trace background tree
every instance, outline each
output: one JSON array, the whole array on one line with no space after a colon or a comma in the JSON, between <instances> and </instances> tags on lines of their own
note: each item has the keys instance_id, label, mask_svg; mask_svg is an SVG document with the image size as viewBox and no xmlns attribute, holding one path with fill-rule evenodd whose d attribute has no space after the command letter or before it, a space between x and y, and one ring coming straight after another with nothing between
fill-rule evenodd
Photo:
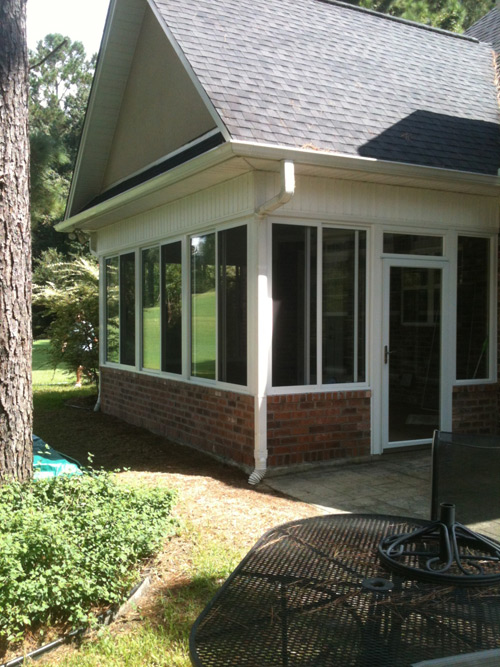
<instances>
[{"instance_id":1,"label":"background tree","mask_svg":"<svg viewBox=\"0 0 500 667\"><path fill-rule=\"evenodd\" d=\"M56 248L66 257L73 255L88 255L88 247L85 241L71 240L68 235L56 232L54 225L63 218L93 74L96 57L88 58L81 42L74 42L59 34L49 34L37 44L35 51L30 52L30 125L31 163L31 210L33 254L34 261L38 260L48 248ZM53 317L44 305L35 303L33 307L33 331L35 336L45 336Z\"/></svg>"},{"instance_id":2,"label":"background tree","mask_svg":"<svg viewBox=\"0 0 500 667\"><path fill-rule=\"evenodd\" d=\"M56 247L64 253L85 252L86 248L72 242L67 235L58 233L54 229L54 224L63 218L93 75L96 56L88 58L81 42L73 42L67 37L55 33L48 35L38 43L35 51L30 52L30 138L32 155L31 162L31 213L33 232L33 258L37 258L49 247Z\"/></svg>"},{"instance_id":3,"label":"background tree","mask_svg":"<svg viewBox=\"0 0 500 667\"><path fill-rule=\"evenodd\" d=\"M13 477L22 481L30 477L32 473L31 317L31 250L29 200L28 76L28 58L26 42L26 0L1 0L0 5L0 481Z\"/></svg>"},{"instance_id":4,"label":"background tree","mask_svg":"<svg viewBox=\"0 0 500 667\"><path fill-rule=\"evenodd\" d=\"M458 32L463 32L471 25L495 6L495 0L346 0L357 5L410 20L431 25L447 30Z\"/></svg>"}]
</instances>

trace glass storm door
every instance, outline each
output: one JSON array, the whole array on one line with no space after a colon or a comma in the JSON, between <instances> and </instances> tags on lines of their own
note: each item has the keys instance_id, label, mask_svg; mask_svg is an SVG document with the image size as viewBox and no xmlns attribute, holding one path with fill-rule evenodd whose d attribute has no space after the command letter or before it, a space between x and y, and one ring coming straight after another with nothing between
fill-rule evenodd
<instances>
[{"instance_id":1,"label":"glass storm door","mask_svg":"<svg viewBox=\"0 0 500 667\"><path fill-rule=\"evenodd\" d=\"M442 346L442 314L443 268L439 263L432 264L409 260L385 260L384 298L383 369L383 441L386 448L429 442L435 429L439 429L441 424Z\"/></svg>"}]
</instances>

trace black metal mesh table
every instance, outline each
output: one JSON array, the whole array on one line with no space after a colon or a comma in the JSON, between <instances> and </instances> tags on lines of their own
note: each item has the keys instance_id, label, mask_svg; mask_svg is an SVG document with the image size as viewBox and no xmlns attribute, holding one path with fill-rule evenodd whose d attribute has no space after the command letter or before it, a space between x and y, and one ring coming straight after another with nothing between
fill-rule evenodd
<instances>
[{"instance_id":1,"label":"black metal mesh table","mask_svg":"<svg viewBox=\"0 0 500 667\"><path fill-rule=\"evenodd\" d=\"M406 579L385 569L379 561L377 547L382 538L395 533L409 532L428 523L415 519L370 515L336 515L316 517L282 525L265 534L244 559L198 618L191 632L190 652L193 665L207 667L262 667L266 666L313 667L341 666L346 667L403 667L422 660L500 647L500 585L488 587L457 587Z\"/></svg>"}]
</instances>

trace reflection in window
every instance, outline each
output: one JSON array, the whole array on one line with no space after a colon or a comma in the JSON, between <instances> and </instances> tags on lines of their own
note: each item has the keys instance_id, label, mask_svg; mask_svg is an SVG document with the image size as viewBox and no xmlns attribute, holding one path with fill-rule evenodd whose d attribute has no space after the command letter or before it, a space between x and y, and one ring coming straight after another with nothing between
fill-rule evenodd
<instances>
[{"instance_id":1,"label":"reflection in window","mask_svg":"<svg viewBox=\"0 0 500 667\"><path fill-rule=\"evenodd\" d=\"M106 361L119 363L119 263L119 257L114 257L106 260L105 266L106 294Z\"/></svg>"},{"instance_id":2,"label":"reflection in window","mask_svg":"<svg viewBox=\"0 0 500 667\"><path fill-rule=\"evenodd\" d=\"M106 361L131 365L135 365L135 253L130 253L107 259L105 264L106 296Z\"/></svg>"},{"instance_id":3,"label":"reflection in window","mask_svg":"<svg viewBox=\"0 0 500 667\"><path fill-rule=\"evenodd\" d=\"M180 241L168 244L162 247L162 283L163 287L162 300L162 370L168 372L182 374L182 247Z\"/></svg>"},{"instance_id":4,"label":"reflection in window","mask_svg":"<svg viewBox=\"0 0 500 667\"><path fill-rule=\"evenodd\" d=\"M322 314L323 332L323 384L358 382L365 381L365 295L366 273L366 232L337 229L323 229L323 310Z\"/></svg>"},{"instance_id":5,"label":"reflection in window","mask_svg":"<svg viewBox=\"0 0 500 667\"><path fill-rule=\"evenodd\" d=\"M321 331L317 332L317 228L276 224L273 228L273 318L272 370L273 386L296 386L320 383L331 384L362 382L366 380L366 231L324 228L322 236L322 272ZM321 378L317 378L317 347L322 344Z\"/></svg>"},{"instance_id":6,"label":"reflection in window","mask_svg":"<svg viewBox=\"0 0 500 667\"><path fill-rule=\"evenodd\" d=\"M316 383L316 300L317 230L313 227L277 224L273 226L272 252L273 329L272 358L272 370L273 386L292 386Z\"/></svg>"},{"instance_id":7,"label":"reflection in window","mask_svg":"<svg viewBox=\"0 0 500 667\"><path fill-rule=\"evenodd\" d=\"M215 379L216 371L216 288L215 245L215 233L191 238L191 374L196 377L211 379Z\"/></svg>"},{"instance_id":8,"label":"reflection in window","mask_svg":"<svg viewBox=\"0 0 500 667\"><path fill-rule=\"evenodd\" d=\"M159 247L142 250L142 357L142 364L143 368L154 370L160 370L160 304Z\"/></svg>"},{"instance_id":9,"label":"reflection in window","mask_svg":"<svg viewBox=\"0 0 500 667\"><path fill-rule=\"evenodd\" d=\"M443 241L442 237L429 236L410 234L384 233L383 242L383 249L384 253L415 255L443 256Z\"/></svg>"},{"instance_id":10,"label":"reflection in window","mask_svg":"<svg viewBox=\"0 0 500 667\"><path fill-rule=\"evenodd\" d=\"M120 363L130 365L135 365L135 254L133 252L120 256Z\"/></svg>"},{"instance_id":11,"label":"reflection in window","mask_svg":"<svg viewBox=\"0 0 500 667\"><path fill-rule=\"evenodd\" d=\"M457 306L457 379L486 379L489 374L489 268L490 262L489 239L462 236L458 238Z\"/></svg>"},{"instance_id":12,"label":"reflection in window","mask_svg":"<svg viewBox=\"0 0 500 667\"><path fill-rule=\"evenodd\" d=\"M218 380L241 385L246 385L247 371L247 236L246 226L242 226L218 232L218 263L219 267L218 290Z\"/></svg>"}]
</instances>

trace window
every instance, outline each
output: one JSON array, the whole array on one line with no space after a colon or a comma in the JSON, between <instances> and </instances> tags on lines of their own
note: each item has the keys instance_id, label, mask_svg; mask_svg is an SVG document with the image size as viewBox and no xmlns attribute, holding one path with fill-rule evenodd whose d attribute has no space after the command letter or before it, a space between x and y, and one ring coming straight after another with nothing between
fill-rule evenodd
<instances>
[{"instance_id":1,"label":"window","mask_svg":"<svg viewBox=\"0 0 500 667\"><path fill-rule=\"evenodd\" d=\"M329 228L323 230L323 310L322 314L323 332L323 384L360 382L365 380L365 348L366 338L365 328L366 241L366 232Z\"/></svg>"},{"instance_id":2,"label":"window","mask_svg":"<svg viewBox=\"0 0 500 667\"><path fill-rule=\"evenodd\" d=\"M246 384L247 350L247 227L239 227L191 238L191 374L195 377L218 380L238 384Z\"/></svg>"},{"instance_id":3,"label":"window","mask_svg":"<svg viewBox=\"0 0 500 667\"><path fill-rule=\"evenodd\" d=\"M171 373L182 374L182 245L179 241L162 246L161 252L162 276L162 370Z\"/></svg>"},{"instance_id":4,"label":"window","mask_svg":"<svg viewBox=\"0 0 500 667\"><path fill-rule=\"evenodd\" d=\"M316 382L316 312L317 232L316 228L291 225L274 225L272 244L273 339L272 350L272 370L273 386L288 386L312 384Z\"/></svg>"},{"instance_id":5,"label":"window","mask_svg":"<svg viewBox=\"0 0 500 667\"><path fill-rule=\"evenodd\" d=\"M191 374L196 377L211 379L215 379L216 367L216 280L215 257L215 233L191 237Z\"/></svg>"},{"instance_id":6,"label":"window","mask_svg":"<svg viewBox=\"0 0 500 667\"><path fill-rule=\"evenodd\" d=\"M273 228L272 252L273 256L273 309L272 380L273 386L296 386L320 383L331 384L362 382L366 379L365 365L366 329L366 231L324 228L322 235L321 275L322 299L321 304L317 303L318 280L317 231L315 227L275 224ZM317 377L317 350L322 352L321 377ZM316 323L320 307L321 328L318 332Z\"/></svg>"},{"instance_id":7,"label":"window","mask_svg":"<svg viewBox=\"0 0 500 667\"><path fill-rule=\"evenodd\" d=\"M385 233L383 239L384 248L384 253L415 255L438 256L443 256L443 240L441 237L407 234L389 233Z\"/></svg>"},{"instance_id":8,"label":"window","mask_svg":"<svg viewBox=\"0 0 500 667\"><path fill-rule=\"evenodd\" d=\"M457 302L457 379L467 380L484 379L489 376L489 290L490 244L489 239L463 236L459 236L458 241Z\"/></svg>"},{"instance_id":9,"label":"window","mask_svg":"<svg viewBox=\"0 0 500 667\"><path fill-rule=\"evenodd\" d=\"M301 227L294 225L273 225L273 361L272 365L273 385L277 387L311 384L316 382L316 276L317 232L314 227Z\"/></svg>"},{"instance_id":10,"label":"window","mask_svg":"<svg viewBox=\"0 0 500 667\"><path fill-rule=\"evenodd\" d=\"M129 253L121 256L107 259L105 264L106 286L106 361L130 365L135 365L135 253Z\"/></svg>"},{"instance_id":11,"label":"window","mask_svg":"<svg viewBox=\"0 0 500 667\"><path fill-rule=\"evenodd\" d=\"M115 257L106 260L106 361L119 363L120 359L119 352L119 316L120 312L119 289L119 258Z\"/></svg>"},{"instance_id":12,"label":"window","mask_svg":"<svg viewBox=\"0 0 500 667\"><path fill-rule=\"evenodd\" d=\"M160 266L159 247L142 250L142 366L147 369L154 370L160 370L160 354L161 350L160 343Z\"/></svg>"},{"instance_id":13,"label":"window","mask_svg":"<svg viewBox=\"0 0 500 667\"><path fill-rule=\"evenodd\" d=\"M240 385L246 385L247 381L247 228L242 226L218 232L218 380Z\"/></svg>"},{"instance_id":14,"label":"window","mask_svg":"<svg viewBox=\"0 0 500 667\"><path fill-rule=\"evenodd\" d=\"M402 268L401 302L401 323L405 325L434 327L436 316L439 316L441 303L441 277L439 273L426 268L421 270L414 268L408 269Z\"/></svg>"}]
</instances>

